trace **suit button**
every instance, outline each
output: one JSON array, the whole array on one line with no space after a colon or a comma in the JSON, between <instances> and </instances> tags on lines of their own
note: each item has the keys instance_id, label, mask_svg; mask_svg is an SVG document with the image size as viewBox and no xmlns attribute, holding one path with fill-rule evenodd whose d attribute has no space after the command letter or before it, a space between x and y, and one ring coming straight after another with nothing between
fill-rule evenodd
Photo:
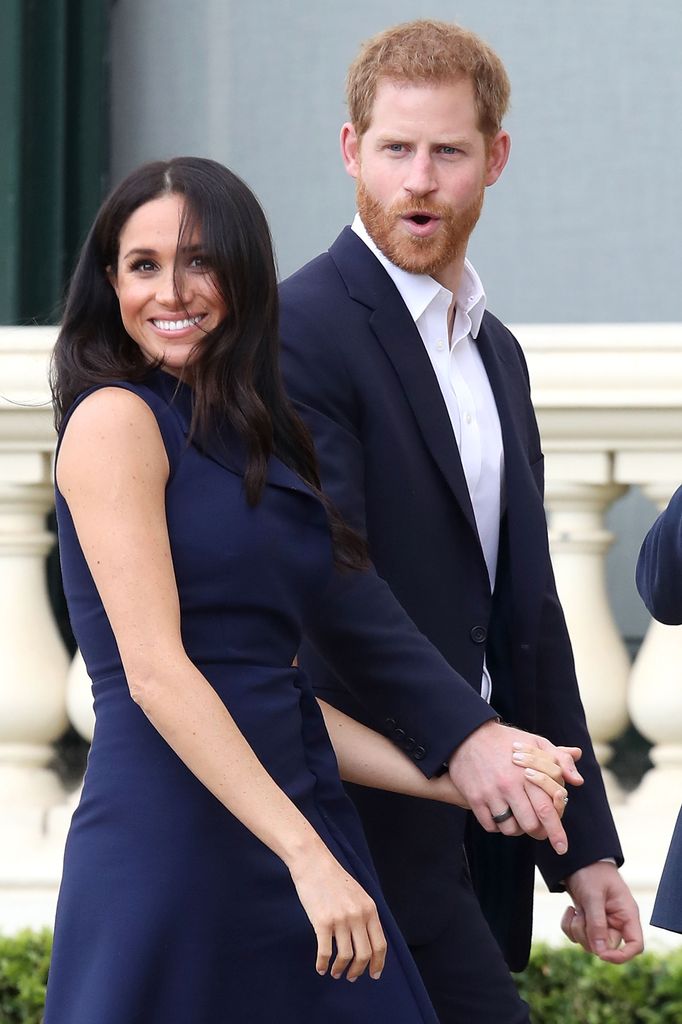
<instances>
[{"instance_id":1,"label":"suit button","mask_svg":"<svg viewBox=\"0 0 682 1024\"><path fill-rule=\"evenodd\" d=\"M402 743L406 735L405 731L399 727L394 730L394 738L396 743Z\"/></svg>"},{"instance_id":2,"label":"suit button","mask_svg":"<svg viewBox=\"0 0 682 1024\"><path fill-rule=\"evenodd\" d=\"M487 629L482 626L474 626L470 631L470 636L473 642L479 644L483 644L487 638Z\"/></svg>"},{"instance_id":3,"label":"suit button","mask_svg":"<svg viewBox=\"0 0 682 1024\"><path fill-rule=\"evenodd\" d=\"M421 760L426 756L426 752L425 747L419 746L414 749L412 756L416 760Z\"/></svg>"},{"instance_id":4,"label":"suit button","mask_svg":"<svg viewBox=\"0 0 682 1024\"><path fill-rule=\"evenodd\" d=\"M396 728L397 723L395 719L389 716L385 721L386 726L390 731Z\"/></svg>"},{"instance_id":5,"label":"suit button","mask_svg":"<svg viewBox=\"0 0 682 1024\"><path fill-rule=\"evenodd\" d=\"M403 749L407 752L411 751L415 745L415 739L411 737L407 737L403 744Z\"/></svg>"}]
</instances>

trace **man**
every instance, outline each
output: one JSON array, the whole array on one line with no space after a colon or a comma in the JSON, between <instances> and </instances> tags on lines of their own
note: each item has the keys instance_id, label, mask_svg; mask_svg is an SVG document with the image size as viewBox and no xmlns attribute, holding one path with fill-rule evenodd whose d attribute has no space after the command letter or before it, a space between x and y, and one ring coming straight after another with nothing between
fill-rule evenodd
<instances>
[{"instance_id":1,"label":"man","mask_svg":"<svg viewBox=\"0 0 682 1024\"><path fill-rule=\"evenodd\" d=\"M678 487L666 509L658 517L644 539L637 563L636 580L638 590L647 608L654 618L667 625L682 625L682 487ZM682 812L679 813L656 898L651 921L655 926L682 933Z\"/></svg>"},{"instance_id":2,"label":"man","mask_svg":"<svg viewBox=\"0 0 682 1024\"><path fill-rule=\"evenodd\" d=\"M515 338L488 312L481 282L464 254L481 210L485 188L497 181L508 159L510 139L501 126L510 91L502 62L479 38L455 25L420 20L384 32L365 44L348 75L349 122L342 127L341 146L346 171L356 179L358 215L328 250L281 286L283 366L289 390L315 436L324 486L347 519L366 535L377 574L336 584L354 589L354 608L371 633L388 633L413 668L413 686L375 687L363 677L365 649L348 651L343 680L333 677L321 657L336 612L339 634L350 602L331 595L299 658L326 700L390 735L428 776L446 767L465 793L479 825L466 812L357 789L352 793L363 820L382 885L415 957L441 1021L522 1022L528 1018L472 892L470 874L482 906L512 969L525 965L530 941L534 863L538 862L551 889L567 887L574 901L562 923L569 937L614 963L628 959L642 948L636 906L616 867L622 858L581 707L566 628L553 583L542 502L542 456L523 357ZM572 791L565 819L569 849L529 840L546 835L540 811L520 768L509 767L509 732L495 716L558 744L579 743L585 786ZM450 664L449 674L427 659L421 673L416 641L399 618L403 610Z\"/></svg>"}]
</instances>

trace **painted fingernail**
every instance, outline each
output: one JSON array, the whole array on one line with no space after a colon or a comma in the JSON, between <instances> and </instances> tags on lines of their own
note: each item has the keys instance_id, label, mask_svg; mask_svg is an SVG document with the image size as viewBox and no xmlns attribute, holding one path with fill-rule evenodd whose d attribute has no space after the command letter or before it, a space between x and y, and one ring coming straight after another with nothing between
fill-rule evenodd
<instances>
[{"instance_id":1,"label":"painted fingernail","mask_svg":"<svg viewBox=\"0 0 682 1024\"><path fill-rule=\"evenodd\" d=\"M560 842L556 844L555 850L559 854L564 854L567 850L567 846L565 842Z\"/></svg>"},{"instance_id":2,"label":"painted fingernail","mask_svg":"<svg viewBox=\"0 0 682 1024\"><path fill-rule=\"evenodd\" d=\"M519 741L513 741L512 746L513 750L523 750L524 748L524 744Z\"/></svg>"},{"instance_id":3,"label":"painted fingernail","mask_svg":"<svg viewBox=\"0 0 682 1024\"><path fill-rule=\"evenodd\" d=\"M517 752L512 755L512 760L517 763L524 763L527 759L527 755L522 752Z\"/></svg>"},{"instance_id":4,"label":"painted fingernail","mask_svg":"<svg viewBox=\"0 0 682 1024\"><path fill-rule=\"evenodd\" d=\"M606 943L604 939L595 939L595 947L598 952L603 952L606 948Z\"/></svg>"},{"instance_id":5,"label":"painted fingernail","mask_svg":"<svg viewBox=\"0 0 682 1024\"><path fill-rule=\"evenodd\" d=\"M538 774L535 770L528 768L527 767L524 771L525 776L529 778L535 778Z\"/></svg>"}]
</instances>

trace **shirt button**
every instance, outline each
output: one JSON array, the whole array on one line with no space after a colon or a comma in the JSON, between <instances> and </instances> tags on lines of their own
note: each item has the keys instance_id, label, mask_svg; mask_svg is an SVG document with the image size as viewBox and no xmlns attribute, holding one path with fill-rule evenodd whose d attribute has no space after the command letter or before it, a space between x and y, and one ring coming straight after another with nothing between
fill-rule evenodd
<instances>
[{"instance_id":1,"label":"shirt button","mask_svg":"<svg viewBox=\"0 0 682 1024\"><path fill-rule=\"evenodd\" d=\"M444 342L441 340L439 340L436 345L436 347L438 351L442 351L444 348Z\"/></svg>"},{"instance_id":2,"label":"shirt button","mask_svg":"<svg viewBox=\"0 0 682 1024\"><path fill-rule=\"evenodd\" d=\"M467 412L465 417L466 421L466 423L470 425L472 421L472 417L471 413Z\"/></svg>"}]
</instances>

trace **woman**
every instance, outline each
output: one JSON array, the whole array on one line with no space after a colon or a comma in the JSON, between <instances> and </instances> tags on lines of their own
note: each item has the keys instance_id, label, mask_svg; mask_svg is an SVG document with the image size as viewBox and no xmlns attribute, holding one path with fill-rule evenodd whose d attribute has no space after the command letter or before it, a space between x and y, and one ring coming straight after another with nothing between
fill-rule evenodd
<instances>
[{"instance_id":1,"label":"woman","mask_svg":"<svg viewBox=\"0 0 682 1024\"><path fill-rule=\"evenodd\" d=\"M180 159L136 170L105 202L87 239L74 277L54 357L53 386L60 437L56 469L58 522L65 588L74 630L94 684L96 726L80 805L71 824L58 909L45 1024L214 1024L235 1020L257 1022L436 1021L421 982L381 897L356 817L343 790L320 708L294 661L306 615L336 570L367 571L363 543L339 519L320 492L311 440L284 397L278 376L276 282L267 224L255 198L241 181L212 160ZM460 800L447 777L430 782L386 740L326 707L342 771L354 781L441 800ZM538 750L535 777L560 808L565 800L556 769ZM344 973L357 987L334 984Z\"/></svg>"}]
</instances>

